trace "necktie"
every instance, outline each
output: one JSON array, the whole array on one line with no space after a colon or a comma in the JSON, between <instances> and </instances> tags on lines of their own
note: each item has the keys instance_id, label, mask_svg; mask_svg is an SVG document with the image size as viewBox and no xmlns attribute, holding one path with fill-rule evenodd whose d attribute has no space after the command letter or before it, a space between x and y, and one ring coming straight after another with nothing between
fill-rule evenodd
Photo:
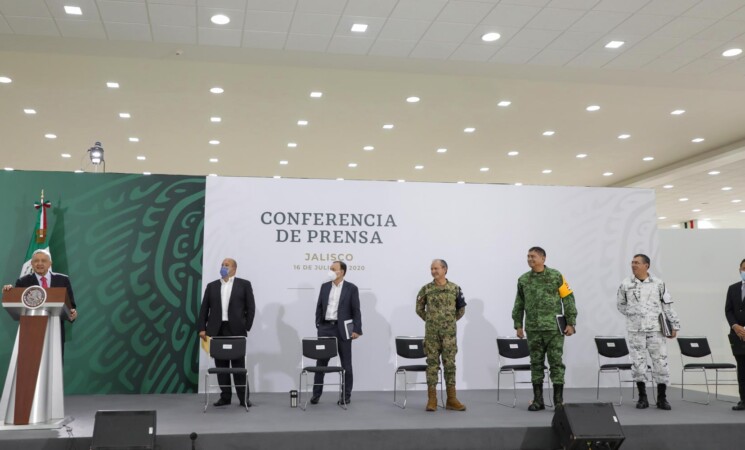
<instances>
[{"instance_id":1,"label":"necktie","mask_svg":"<svg viewBox=\"0 0 745 450\"><path fill-rule=\"evenodd\" d=\"M42 277L41 278L41 286L46 289L47 288L49 287L48 284L46 276Z\"/></svg>"}]
</instances>

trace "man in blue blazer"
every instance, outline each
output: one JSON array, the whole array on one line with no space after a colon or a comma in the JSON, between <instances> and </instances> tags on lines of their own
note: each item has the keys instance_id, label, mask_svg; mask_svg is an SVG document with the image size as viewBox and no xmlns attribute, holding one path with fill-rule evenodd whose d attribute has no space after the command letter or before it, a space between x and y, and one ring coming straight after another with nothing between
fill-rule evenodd
<instances>
[{"instance_id":1,"label":"man in blue blazer","mask_svg":"<svg viewBox=\"0 0 745 450\"><path fill-rule=\"evenodd\" d=\"M733 410L740 411L745 410L745 258L741 262L739 272L741 277L740 281L729 286L726 298L725 313L727 320L731 330L729 337L731 343L733 354L737 363L737 375L739 390L740 400L738 404L732 407Z\"/></svg>"},{"instance_id":2,"label":"man in blue blazer","mask_svg":"<svg viewBox=\"0 0 745 450\"><path fill-rule=\"evenodd\" d=\"M346 263L339 261L334 261L330 267L329 277L334 280L322 284L318 298L315 321L319 337L337 337L339 358L345 373L345 398L337 400L339 404L350 402L353 380L352 357L352 341L362 335L359 293L357 286L344 280L347 268ZM310 400L311 404L317 404L322 393L324 373L315 373L313 395ZM329 359L317 361L319 367L328 365ZM345 322L351 320L351 326L347 329Z\"/></svg>"},{"instance_id":3,"label":"man in blue blazer","mask_svg":"<svg viewBox=\"0 0 745 450\"><path fill-rule=\"evenodd\" d=\"M255 301L251 284L248 280L235 277L237 266L235 259L226 258L222 263L220 271L221 278L209 283L206 287L199 317L199 335L202 340L206 340L208 336L245 336L252 326L255 314ZM222 385L220 399L213 405L218 406L230 405L231 399L230 374L218 374L218 383ZM233 379L238 397L240 407L251 406L250 402L244 403L245 394L246 376L242 374L234 374ZM215 360L216 367L222 367L245 368L245 357L232 360Z\"/></svg>"}]
</instances>

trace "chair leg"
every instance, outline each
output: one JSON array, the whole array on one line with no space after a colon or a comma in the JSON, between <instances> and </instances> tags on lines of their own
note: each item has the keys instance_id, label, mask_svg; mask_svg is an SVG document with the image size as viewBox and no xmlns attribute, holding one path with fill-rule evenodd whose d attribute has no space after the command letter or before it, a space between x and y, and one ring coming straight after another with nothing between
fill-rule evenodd
<instances>
[{"instance_id":1,"label":"chair leg","mask_svg":"<svg viewBox=\"0 0 745 450\"><path fill-rule=\"evenodd\" d=\"M440 384L440 404L439 406L444 409L445 407L444 389L443 388L444 385L443 380L443 374L442 369L438 369L439 378Z\"/></svg>"},{"instance_id":2,"label":"chair leg","mask_svg":"<svg viewBox=\"0 0 745 450\"><path fill-rule=\"evenodd\" d=\"M346 400L345 393L345 371L343 370L339 372L340 382L339 384L340 388L340 400L339 405L342 409L347 410Z\"/></svg>"},{"instance_id":3,"label":"chair leg","mask_svg":"<svg viewBox=\"0 0 745 450\"><path fill-rule=\"evenodd\" d=\"M599 386L601 370L599 369L597 373L597 385L596 396L596 400L599 400Z\"/></svg>"},{"instance_id":4,"label":"chair leg","mask_svg":"<svg viewBox=\"0 0 745 450\"><path fill-rule=\"evenodd\" d=\"M686 371L684 368L681 375L681 398L685 401L692 403L707 405L710 403L709 390L708 381L705 369L702 369L703 374L705 379L705 383L707 392L707 398L705 402L693 400L686 399L684 395L685 389L684 379L684 375Z\"/></svg>"},{"instance_id":5,"label":"chair leg","mask_svg":"<svg viewBox=\"0 0 745 450\"><path fill-rule=\"evenodd\" d=\"M621 406L623 401L622 394L622 384L620 374L620 370L616 370L617 376L618 374L619 390L619 402L617 405L617 406Z\"/></svg>"},{"instance_id":6,"label":"chair leg","mask_svg":"<svg viewBox=\"0 0 745 450\"><path fill-rule=\"evenodd\" d=\"M306 411L307 405L307 399L305 403L302 402L303 392L307 388L307 372L303 371L302 373L301 371L299 378L298 401L298 406L299 406L301 410ZM303 383L303 378L304 374L306 377L306 383L304 386Z\"/></svg>"},{"instance_id":7,"label":"chair leg","mask_svg":"<svg viewBox=\"0 0 745 450\"><path fill-rule=\"evenodd\" d=\"M205 401L203 409L203 413L206 413L208 407L209 401L209 389L208 380L209 374L206 374L205 377L204 387L205 391Z\"/></svg>"},{"instance_id":8,"label":"chair leg","mask_svg":"<svg viewBox=\"0 0 745 450\"><path fill-rule=\"evenodd\" d=\"M408 384L406 371L396 371L394 374L394 404L400 408L405 409L407 401L407 386ZM397 401L397 381L400 374L404 374L404 400L402 404Z\"/></svg>"},{"instance_id":9,"label":"chair leg","mask_svg":"<svg viewBox=\"0 0 745 450\"><path fill-rule=\"evenodd\" d=\"M548 389L547 392L548 397L548 401L545 402L547 406L552 407L556 406L553 403L553 391L551 382L549 374L546 371L545 375L547 382Z\"/></svg>"}]
</instances>

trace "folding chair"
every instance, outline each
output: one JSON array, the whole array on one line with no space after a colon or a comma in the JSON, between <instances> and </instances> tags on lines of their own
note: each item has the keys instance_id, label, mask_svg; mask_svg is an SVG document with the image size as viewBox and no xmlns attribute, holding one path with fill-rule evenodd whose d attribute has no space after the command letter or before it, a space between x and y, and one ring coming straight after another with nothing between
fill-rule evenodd
<instances>
[{"instance_id":1,"label":"folding chair","mask_svg":"<svg viewBox=\"0 0 745 450\"><path fill-rule=\"evenodd\" d=\"M308 384L308 374L323 373L339 373L339 391L341 402L339 405L342 409L347 409L345 401L344 390L345 382L344 384L345 371L340 365L334 366L305 366L305 359L319 360L336 358L338 356L337 337L311 337L302 339L301 372L299 378L299 394L298 403L304 412L307 406L308 400L302 403L303 390L307 395L308 391L308 386L316 386L315 382ZM321 383L321 385L335 385L338 383ZM305 384L303 384L303 377L305 377Z\"/></svg>"},{"instance_id":2,"label":"folding chair","mask_svg":"<svg viewBox=\"0 0 745 450\"><path fill-rule=\"evenodd\" d=\"M405 410L407 399L407 391L408 385L427 384L426 381L422 382L408 382L407 373L415 373L426 372L427 364L405 365L399 365L399 357L403 360L421 359L426 357L424 350L424 338L411 336L399 336L395 338L396 356L396 370L394 374L394 404ZM404 399L402 404L397 401L397 387L399 375L403 375L404 383ZM440 406L444 408L444 401L442 375L442 370L438 365L438 383L440 386Z\"/></svg>"},{"instance_id":3,"label":"folding chair","mask_svg":"<svg viewBox=\"0 0 745 450\"><path fill-rule=\"evenodd\" d=\"M632 401L635 397L635 391L633 387L634 380L621 380L621 371L631 371L632 366L629 355L629 351L625 337L621 336L596 336L595 341L598 353L598 363L597 388L596 399L599 399L600 377L601 373L617 373L619 384L619 401L615 406L621 406L623 401L622 392L622 383L632 383ZM655 398L655 388L652 382L652 397ZM647 374L651 372L651 367L647 366ZM619 362L620 359L625 362Z\"/></svg>"},{"instance_id":4,"label":"folding chair","mask_svg":"<svg viewBox=\"0 0 745 450\"><path fill-rule=\"evenodd\" d=\"M718 394L719 379L718 376L720 371L731 372L736 372L736 365L731 363L715 363L706 337L682 337L678 336L677 340L680 348L682 365L681 378L681 398L686 401L708 405L710 402L710 394L707 370L715 370L715 399L719 401ZM686 372L702 372L704 376L707 393L707 397L706 402L702 402L684 399L685 385L684 376ZM702 361L700 358L705 358L702 362L690 363L686 363L686 358ZM724 401L729 400L720 399Z\"/></svg>"},{"instance_id":5,"label":"folding chair","mask_svg":"<svg viewBox=\"0 0 745 450\"><path fill-rule=\"evenodd\" d=\"M531 366L529 360L530 352L528 347L527 340L516 337L502 337L497 339L499 372L498 373L498 380L497 403L501 405L515 408L517 401L517 396L516 383L527 383L532 384L532 381L522 382L516 382L516 372L531 372ZM501 376L504 374L511 374L513 382L513 402L511 405L500 401L500 388ZM544 377L547 381L548 385L548 390L547 394L548 401L547 405L552 406L551 384L547 369L544 364ZM522 362L514 364L505 364L511 360L517 362L517 360L526 360L527 358L528 362Z\"/></svg>"},{"instance_id":6,"label":"folding chair","mask_svg":"<svg viewBox=\"0 0 745 450\"><path fill-rule=\"evenodd\" d=\"M230 380L230 375L242 374L246 377L246 381L244 385L236 385L236 387L244 387L245 391L243 401L246 406L246 411L248 411L249 383L246 368L216 367L210 367L205 375L205 397L204 412L206 412L209 402L209 387L231 387ZM232 360L242 358L246 358L246 336L221 336L210 338L210 356L216 360ZM227 385L218 384L214 385L208 385L208 378L210 374L228 374L229 380Z\"/></svg>"}]
</instances>

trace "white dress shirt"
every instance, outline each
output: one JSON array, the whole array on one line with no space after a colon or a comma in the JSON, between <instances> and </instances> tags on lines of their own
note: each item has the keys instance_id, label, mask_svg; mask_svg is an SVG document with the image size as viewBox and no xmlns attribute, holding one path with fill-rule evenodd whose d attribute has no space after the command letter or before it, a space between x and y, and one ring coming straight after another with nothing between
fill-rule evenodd
<instances>
[{"instance_id":1,"label":"white dress shirt","mask_svg":"<svg viewBox=\"0 0 745 450\"><path fill-rule=\"evenodd\" d=\"M51 287L51 271L47 271L46 275L42 276L34 272L35 275L39 286L42 286L42 282L41 280L42 278L46 278L48 287Z\"/></svg>"},{"instance_id":2,"label":"white dress shirt","mask_svg":"<svg viewBox=\"0 0 745 450\"><path fill-rule=\"evenodd\" d=\"M234 277L230 277L227 281L221 278L221 295L222 317L222 321L224 322L228 321L228 307L232 290L233 285Z\"/></svg>"},{"instance_id":3,"label":"white dress shirt","mask_svg":"<svg viewBox=\"0 0 745 450\"><path fill-rule=\"evenodd\" d=\"M328 303L326 311L326 320L338 320L338 309L340 297L341 292L344 281L342 279L337 286L332 280L331 289L329 295Z\"/></svg>"}]
</instances>

